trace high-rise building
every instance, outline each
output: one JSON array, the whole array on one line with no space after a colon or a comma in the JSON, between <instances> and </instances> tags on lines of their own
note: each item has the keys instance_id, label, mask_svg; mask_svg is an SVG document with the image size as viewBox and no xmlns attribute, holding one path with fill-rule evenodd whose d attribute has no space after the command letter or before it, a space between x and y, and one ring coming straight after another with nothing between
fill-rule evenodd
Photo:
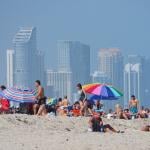
<instances>
[{"instance_id":1,"label":"high-rise building","mask_svg":"<svg viewBox=\"0 0 150 150\"><path fill-rule=\"evenodd\" d=\"M80 83L85 84L90 82L90 47L87 45L81 43L77 41L58 41L58 45L57 43L58 49L58 70L61 71L68 72L72 72L72 85L73 93L76 91L74 90L77 83Z\"/></svg>"},{"instance_id":2,"label":"high-rise building","mask_svg":"<svg viewBox=\"0 0 150 150\"><path fill-rule=\"evenodd\" d=\"M38 68L36 62L37 64L37 56L36 39L36 28L32 27L28 27L30 28L20 28L20 29L15 36L13 40L14 50L14 82L15 86L17 86L21 88L32 87L34 82L37 78L37 70Z\"/></svg>"},{"instance_id":3,"label":"high-rise building","mask_svg":"<svg viewBox=\"0 0 150 150\"><path fill-rule=\"evenodd\" d=\"M131 64L129 63L125 65L124 74L124 107L128 107L128 103L130 98L131 98L131 95L135 95L140 101L141 97L142 90L141 79L141 64L139 63L135 64Z\"/></svg>"},{"instance_id":4,"label":"high-rise building","mask_svg":"<svg viewBox=\"0 0 150 150\"><path fill-rule=\"evenodd\" d=\"M7 49L7 87L13 87L14 85L14 50L12 49Z\"/></svg>"},{"instance_id":5,"label":"high-rise building","mask_svg":"<svg viewBox=\"0 0 150 150\"><path fill-rule=\"evenodd\" d=\"M71 80L72 74L71 72L61 71L56 72L51 70L47 70L47 87L53 87L53 96L59 98L57 97L62 97L67 96L70 101L71 99L72 88L72 84ZM50 90L49 92L51 92Z\"/></svg>"},{"instance_id":6,"label":"high-rise building","mask_svg":"<svg viewBox=\"0 0 150 150\"><path fill-rule=\"evenodd\" d=\"M121 91L123 91L123 57L121 52L120 49L116 48L103 48L105 49L100 49L99 53L98 54L98 71L106 75L110 82L109 84L111 84L115 87ZM121 103L119 104L123 105L123 99L118 100L120 101L111 101L109 107L111 107L106 109L114 108L114 105L117 103Z\"/></svg>"},{"instance_id":7,"label":"high-rise building","mask_svg":"<svg viewBox=\"0 0 150 150\"><path fill-rule=\"evenodd\" d=\"M142 106L150 106L150 103L148 101L148 97L150 96L149 92L150 88L149 89L149 84L148 82L150 73L148 67L149 69L149 60L142 56L136 55L129 55L127 59L127 61L124 70L124 90L125 106L129 105L128 104L128 102L132 94L134 94L140 102L141 107Z\"/></svg>"}]
</instances>

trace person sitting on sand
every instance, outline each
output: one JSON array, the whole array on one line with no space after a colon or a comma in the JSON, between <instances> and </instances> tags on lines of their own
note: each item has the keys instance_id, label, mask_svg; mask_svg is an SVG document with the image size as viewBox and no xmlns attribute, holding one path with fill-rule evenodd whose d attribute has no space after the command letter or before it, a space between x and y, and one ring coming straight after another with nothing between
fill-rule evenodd
<instances>
[{"instance_id":1,"label":"person sitting on sand","mask_svg":"<svg viewBox=\"0 0 150 150\"><path fill-rule=\"evenodd\" d=\"M131 97L131 100L129 102L129 109L132 115L136 115L138 112L139 102L133 94Z\"/></svg>"},{"instance_id":2,"label":"person sitting on sand","mask_svg":"<svg viewBox=\"0 0 150 150\"><path fill-rule=\"evenodd\" d=\"M62 116L66 116L68 113L68 108L69 102L66 95L65 97L64 95L64 98L61 102L59 108L59 114Z\"/></svg>"},{"instance_id":3,"label":"person sitting on sand","mask_svg":"<svg viewBox=\"0 0 150 150\"><path fill-rule=\"evenodd\" d=\"M128 118L124 112L122 108L118 103L115 107L115 113L117 118L120 119L124 119L128 120Z\"/></svg>"},{"instance_id":4,"label":"person sitting on sand","mask_svg":"<svg viewBox=\"0 0 150 150\"><path fill-rule=\"evenodd\" d=\"M111 125L107 124L104 125L101 117L100 114L96 113L90 118L89 123L89 130L88 128L89 131L98 132L110 132L119 133L120 131L115 130Z\"/></svg>"},{"instance_id":5,"label":"person sitting on sand","mask_svg":"<svg viewBox=\"0 0 150 150\"><path fill-rule=\"evenodd\" d=\"M142 105L140 112L139 110L138 117L141 118L148 118L147 113L143 106Z\"/></svg>"},{"instance_id":6,"label":"person sitting on sand","mask_svg":"<svg viewBox=\"0 0 150 150\"><path fill-rule=\"evenodd\" d=\"M72 116L77 117L81 115L80 112L80 103L77 101L76 101L73 106L72 111L71 109L71 114Z\"/></svg>"},{"instance_id":7,"label":"person sitting on sand","mask_svg":"<svg viewBox=\"0 0 150 150\"><path fill-rule=\"evenodd\" d=\"M62 101L62 107L63 105L66 109L68 107L69 103L68 98L67 100L67 96L64 96L64 99Z\"/></svg>"},{"instance_id":8,"label":"person sitting on sand","mask_svg":"<svg viewBox=\"0 0 150 150\"><path fill-rule=\"evenodd\" d=\"M57 106L58 108L62 106L62 98L59 98L58 101Z\"/></svg>"},{"instance_id":9,"label":"person sitting on sand","mask_svg":"<svg viewBox=\"0 0 150 150\"><path fill-rule=\"evenodd\" d=\"M57 104L57 113L59 114L61 110L62 104L62 98L59 98Z\"/></svg>"},{"instance_id":10,"label":"person sitting on sand","mask_svg":"<svg viewBox=\"0 0 150 150\"><path fill-rule=\"evenodd\" d=\"M124 109L124 113L127 118L130 119L131 119L131 115L130 114L129 109Z\"/></svg>"},{"instance_id":11,"label":"person sitting on sand","mask_svg":"<svg viewBox=\"0 0 150 150\"><path fill-rule=\"evenodd\" d=\"M90 116L93 115L93 105L91 101L89 100L87 100L87 112L88 114L86 115Z\"/></svg>"},{"instance_id":12,"label":"person sitting on sand","mask_svg":"<svg viewBox=\"0 0 150 150\"><path fill-rule=\"evenodd\" d=\"M0 113L2 113L9 112L10 106L10 102L6 99L4 97L0 97ZM0 91L2 91L6 90L6 87L3 85L0 86Z\"/></svg>"},{"instance_id":13,"label":"person sitting on sand","mask_svg":"<svg viewBox=\"0 0 150 150\"><path fill-rule=\"evenodd\" d=\"M146 118L150 118L150 109L148 108L145 109L146 114Z\"/></svg>"},{"instance_id":14,"label":"person sitting on sand","mask_svg":"<svg viewBox=\"0 0 150 150\"><path fill-rule=\"evenodd\" d=\"M141 130L142 131L150 132L150 125L146 125L148 126L144 126Z\"/></svg>"},{"instance_id":15,"label":"person sitting on sand","mask_svg":"<svg viewBox=\"0 0 150 150\"><path fill-rule=\"evenodd\" d=\"M38 114L36 115L41 115L42 112L45 106L46 102L46 97L44 95L44 88L41 86L41 82L38 80L35 81L35 86L37 90L36 98L37 100L33 106L33 109L34 115Z\"/></svg>"},{"instance_id":16,"label":"person sitting on sand","mask_svg":"<svg viewBox=\"0 0 150 150\"><path fill-rule=\"evenodd\" d=\"M95 103L94 108L93 108L95 112L98 112L103 113L103 108L102 110L103 104L99 101L101 100L96 100Z\"/></svg>"}]
</instances>

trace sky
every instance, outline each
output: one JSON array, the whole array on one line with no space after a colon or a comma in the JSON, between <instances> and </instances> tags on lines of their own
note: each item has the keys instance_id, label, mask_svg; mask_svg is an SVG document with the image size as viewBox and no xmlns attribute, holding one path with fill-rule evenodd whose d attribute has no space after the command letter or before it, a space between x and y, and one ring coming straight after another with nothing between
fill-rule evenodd
<instances>
[{"instance_id":1,"label":"sky","mask_svg":"<svg viewBox=\"0 0 150 150\"><path fill-rule=\"evenodd\" d=\"M33 26L37 27L37 45L38 49L44 51L46 56L46 68L56 67L56 62L57 52L56 54L57 46L57 40L75 40L80 41L91 46L92 58L96 59L97 52L101 48L105 48L116 47L121 49L125 55L130 54L138 54L148 56L150 56L150 0L0 0L0 50L4 51L9 48L12 48L12 40L19 27Z\"/></svg>"}]
</instances>

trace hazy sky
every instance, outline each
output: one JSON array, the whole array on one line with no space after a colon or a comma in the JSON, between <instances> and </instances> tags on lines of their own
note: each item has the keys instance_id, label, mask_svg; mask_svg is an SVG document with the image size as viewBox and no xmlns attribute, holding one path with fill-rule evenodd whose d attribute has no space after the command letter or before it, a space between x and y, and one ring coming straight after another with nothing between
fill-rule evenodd
<instances>
[{"instance_id":1,"label":"hazy sky","mask_svg":"<svg viewBox=\"0 0 150 150\"><path fill-rule=\"evenodd\" d=\"M4 50L12 47L12 39L14 35L17 31L20 26L37 26L37 40L39 49L45 51L48 64L47 66L54 66L56 63L54 58L56 57L56 44L57 40L78 40L82 42L90 45L95 56L99 48L108 47L118 47L122 49L125 54L132 53L136 53L148 56L150 56L150 0L0 0L0 49Z\"/></svg>"}]
</instances>

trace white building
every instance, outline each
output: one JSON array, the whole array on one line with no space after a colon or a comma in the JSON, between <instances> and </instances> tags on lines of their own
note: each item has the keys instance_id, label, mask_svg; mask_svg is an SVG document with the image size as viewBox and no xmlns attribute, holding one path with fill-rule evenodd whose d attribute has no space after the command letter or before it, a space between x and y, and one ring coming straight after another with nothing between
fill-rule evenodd
<instances>
[{"instance_id":1,"label":"white building","mask_svg":"<svg viewBox=\"0 0 150 150\"><path fill-rule=\"evenodd\" d=\"M131 64L129 63L125 65L124 72L124 107L128 107L128 101L130 100L131 96L131 95L135 95L137 98L138 99L140 100L141 98L142 89L141 76L142 78L141 74L142 76L141 72L142 74L141 68L141 64L139 63L135 64Z\"/></svg>"},{"instance_id":2,"label":"white building","mask_svg":"<svg viewBox=\"0 0 150 150\"><path fill-rule=\"evenodd\" d=\"M13 87L14 85L14 73L13 75L14 71L14 50L10 49L8 49L7 52L7 87Z\"/></svg>"},{"instance_id":3,"label":"white building","mask_svg":"<svg viewBox=\"0 0 150 150\"><path fill-rule=\"evenodd\" d=\"M51 70L47 70L47 86L51 87L49 86L53 87L54 93L53 92L54 97L60 97L64 98L62 97L67 96L69 100L71 100L72 86L72 81L71 83L72 79L71 80L72 76L72 73L70 72L59 71L57 72Z\"/></svg>"},{"instance_id":4,"label":"white building","mask_svg":"<svg viewBox=\"0 0 150 150\"><path fill-rule=\"evenodd\" d=\"M34 27L21 27L13 39L14 52L14 78L15 86L22 88L29 88L33 87L34 81L37 80L37 68L38 70L37 61L37 56L36 37L36 28Z\"/></svg>"}]
</instances>

